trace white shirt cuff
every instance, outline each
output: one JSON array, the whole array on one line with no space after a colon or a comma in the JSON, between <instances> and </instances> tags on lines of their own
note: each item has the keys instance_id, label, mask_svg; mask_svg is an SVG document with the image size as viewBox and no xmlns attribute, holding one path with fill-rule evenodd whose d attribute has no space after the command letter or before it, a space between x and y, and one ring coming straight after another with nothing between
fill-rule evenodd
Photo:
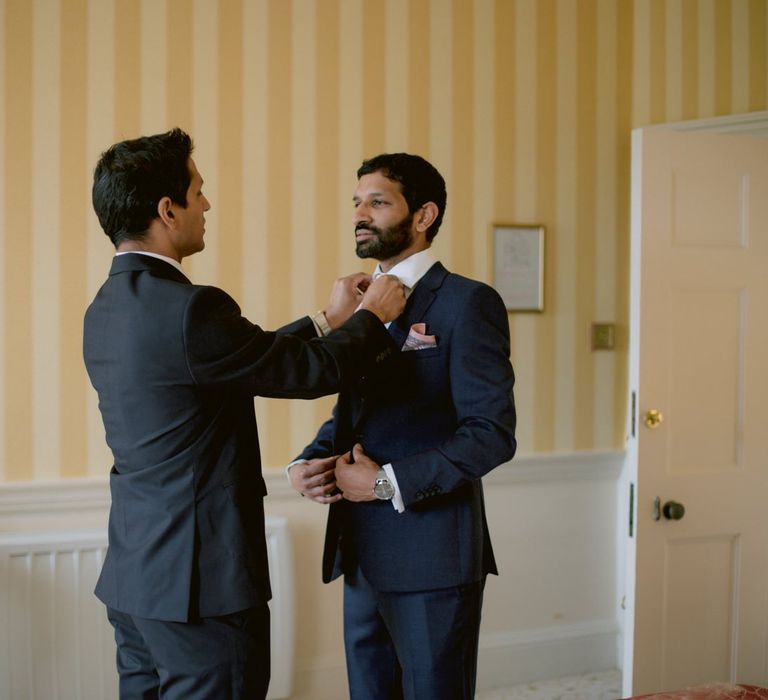
<instances>
[{"instance_id":1,"label":"white shirt cuff","mask_svg":"<svg viewBox=\"0 0 768 700\"><path fill-rule=\"evenodd\" d=\"M290 484L290 478L289 474L290 470L293 466L297 464L308 463L307 460L302 459L298 459L293 461L285 467L285 474Z\"/></svg>"},{"instance_id":2,"label":"white shirt cuff","mask_svg":"<svg viewBox=\"0 0 768 700\"><path fill-rule=\"evenodd\" d=\"M392 465L389 463L382 466L385 471L390 482L393 486L395 490L395 494L391 500L393 506L398 513L402 513L405 509L402 497Z\"/></svg>"}]
</instances>

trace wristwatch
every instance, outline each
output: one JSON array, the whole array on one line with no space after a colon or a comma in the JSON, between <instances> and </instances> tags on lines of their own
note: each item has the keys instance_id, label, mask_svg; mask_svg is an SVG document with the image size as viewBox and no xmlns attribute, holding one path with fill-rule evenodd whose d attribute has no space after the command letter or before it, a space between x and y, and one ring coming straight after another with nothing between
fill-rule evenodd
<instances>
[{"instance_id":1,"label":"wristwatch","mask_svg":"<svg viewBox=\"0 0 768 700\"><path fill-rule=\"evenodd\" d=\"M373 492L377 499L382 500L391 500L395 493L395 489L393 485L390 481L385 470L380 467L373 488Z\"/></svg>"}]
</instances>

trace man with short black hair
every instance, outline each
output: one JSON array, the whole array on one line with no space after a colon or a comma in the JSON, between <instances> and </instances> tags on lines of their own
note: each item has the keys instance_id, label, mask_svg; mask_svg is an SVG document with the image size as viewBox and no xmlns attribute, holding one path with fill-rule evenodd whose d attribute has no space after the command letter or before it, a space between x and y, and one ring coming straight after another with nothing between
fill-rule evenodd
<instances>
[{"instance_id":1,"label":"man with short black hair","mask_svg":"<svg viewBox=\"0 0 768 700\"><path fill-rule=\"evenodd\" d=\"M332 417L288 470L293 488L316 502L330 505L323 561L323 581L328 582L344 574L344 632L351 700L467 700L474 697L480 616L486 574L497 572L485 517L481 477L514 456L516 419L507 314L500 296L489 286L446 271L430 248L446 208L446 186L439 172L420 156L400 153L380 155L364 162L359 169L353 216L357 256L379 260L375 275L397 275L410 295L404 312L388 328L399 349L353 386L343 386Z\"/></svg>"},{"instance_id":2,"label":"man with short black hair","mask_svg":"<svg viewBox=\"0 0 768 700\"><path fill-rule=\"evenodd\" d=\"M167 700L251 700L265 697L269 681L269 582L262 501L266 491L262 476L253 397L312 398L332 393L368 373L394 349L383 323L397 316L405 305L402 285L391 276L373 283L362 273L336 281L328 308L318 321L333 331L320 339L310 317L298 320L285 332L266 332L243 317L236 302L220 288L192 284L182 270L181 259L204 249L205 214L211 206L202 191L203 181L192 157L192 139L178 128L169 132L117 143L102 155L94 172L93 203L100 223L117 250L109 276L84 315L84 357L90 379L97 392L107 440L113 454L108 552L96 588L114 628L122 700L157 697ZM361 300L357 287L367 288Z\"/></svg>"}]
</instances>

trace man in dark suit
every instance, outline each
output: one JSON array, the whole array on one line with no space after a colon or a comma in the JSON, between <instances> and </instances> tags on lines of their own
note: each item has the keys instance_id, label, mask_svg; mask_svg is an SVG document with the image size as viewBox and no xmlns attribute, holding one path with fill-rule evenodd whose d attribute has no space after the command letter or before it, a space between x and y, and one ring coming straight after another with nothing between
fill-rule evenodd
<instances>
[{"instance_id":1,"label":"man in dark suit","mask_svg":"<svg viewBox=\"0 0 768 700\"><path fill-rule=\"evenodd\" d=\"M109 549L96 589L115 631L121 697L197 700L265 698L269 681L269 582L262 501L265 493L252 396L310 398L333 393L368 372L394 350L383 323L400 314L405 302L402 286L393 277L370 284L361 300L355 288L368 285L367 275L355 275L336 282L327 314L317 321L336 329L320 340L310 317L293 323L291 333L267 332L242 317L235 301L219 288L191 284L181 269L181 259L204 249L204 214L211 206L202 192L202 179L191 157L190 136L177 129L167 133L118 143L102 154L94 174L93 203L103 229L117 249L108 278L85 313L83 359L96 392L114 462L110 477L112 502L109 525Z\"/></svg>"},{"instance_id":2,"label":"man in dark suit","mask_svg":"<svg viewBox=\"0 0 768 700\"><path fill-rule=\"evenodd\" d=\"M421 157L405 154L385 154L364 162L358 173L354 218L357 255L379 260L377 272L397 275L410 293L405 311L388 327L400 351L390 356L355 385L342 387L334 413L288 471L295 490L320 503L330 503L322 574L325 583L344 573L344 628L349 686L352 700L445 700L474 698L482 594L487 573L497 573L486 522L481 477L495 467L511 459L515 451L515 415L507 313L499 296L490 286L450 273L438 262L430 247L442 220L446 202L445 182L437 170Z\"/></svg>"}]
</instances>

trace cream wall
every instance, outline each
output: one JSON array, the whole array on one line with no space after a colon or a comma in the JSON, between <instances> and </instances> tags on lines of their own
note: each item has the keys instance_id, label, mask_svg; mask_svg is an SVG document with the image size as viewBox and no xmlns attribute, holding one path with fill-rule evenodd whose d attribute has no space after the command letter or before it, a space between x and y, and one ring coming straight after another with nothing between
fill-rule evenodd
<instances>
[{"instance_id":1,"label":"cream wall","mask_svg":"<svg viewBox=\"0 0 768 700\"><path fill-rule=\"evenodd\" d=\"M622 447L627 353L629 138L631 127L768 108L768 13L765 0L181 0L0 0L0 396L0 481L37 480L104 474L110 465L95 399L83 370L80 349L82 312L105 276L112 252L89 207L90 174L99 152L116 140L180 125L194 134L197 160L211 201L206 251L184 263L194 281L220 285L241 301L245 315L270 328L323 305L333 278L358 268L349 221L355 169L362 158L386 150L410 150L427 156L445 174L449 189L447 216L435 247L449 269L491 281L491 223L540 223L547 227L545 313L510 315L522 454ZM282 466L310 437L331 408L331 399L313 403L257 400L265 466ZM587 329L594 320L617 322L619 343L616 352L590 353Z\"/></svg>"}]
</instances>

